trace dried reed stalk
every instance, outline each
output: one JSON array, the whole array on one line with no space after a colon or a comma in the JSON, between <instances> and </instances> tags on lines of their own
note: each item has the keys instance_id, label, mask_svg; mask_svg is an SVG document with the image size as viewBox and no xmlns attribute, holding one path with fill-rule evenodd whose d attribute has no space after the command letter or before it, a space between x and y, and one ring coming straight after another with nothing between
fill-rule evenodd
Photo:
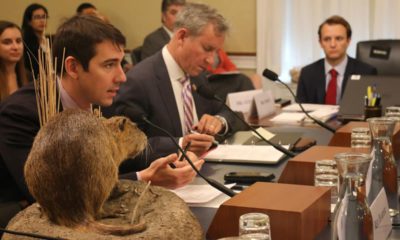
<instances>
[{"instance_id":1,"label":"dried reed stalk","mask_svg":"<svg viewBox=\"0 0 400 240\"><path fill-rule=\"evenodd\" d=\"M50 40L46 38L45 47L43 50L41 47L38 50L38 57L39 73L37 78L32 71L34 82L38 113L41 127L49 121L49 119L58 113L60 109L60 96L57 92L57 59L55 59L55 64L53 64L53 55ZM62 80L62 75L64 66L62 62L61 70L60 81ZM62 59L66 58L65 57L65 50L64 48ZM32 61L31 64L32 67Z\"/></svg>"}]
</instances>

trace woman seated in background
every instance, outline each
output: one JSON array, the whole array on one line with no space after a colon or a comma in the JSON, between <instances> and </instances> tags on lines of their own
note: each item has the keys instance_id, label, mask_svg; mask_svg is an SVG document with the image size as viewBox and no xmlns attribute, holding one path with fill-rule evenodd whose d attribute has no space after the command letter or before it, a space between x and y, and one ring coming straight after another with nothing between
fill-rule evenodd
<instances>
[{"instance_id":1,"label":"woman seated in background","mask_svg":"<svg viewBox=\"0 0 400 240\"><path fill-rule=\"evenodd\" d=\"M15 24L11 22L5 21L0 21L0 101L1 101L14 92L20 87L28 82L24 65L23 58L23 51L24 47L23 45L21 29Z\"/></svg>"},{"instance_id":2,"label":"woman seated in background","mask_svg":"<svg viewBox=\"0 0 400 240\"><path fill-rule=\"evenodd\" d=\"M29 73L33 72L36 77L39 71L38 58L38 51L40 47L45 48L45 32L48 16L48 12L46 8L42 5L34 3L28 6L25 11L23 17L22 29L23 35L23 39L25 46L24 56L25 60L25 66L29 71Z\"/></svg>"}]
</instances>

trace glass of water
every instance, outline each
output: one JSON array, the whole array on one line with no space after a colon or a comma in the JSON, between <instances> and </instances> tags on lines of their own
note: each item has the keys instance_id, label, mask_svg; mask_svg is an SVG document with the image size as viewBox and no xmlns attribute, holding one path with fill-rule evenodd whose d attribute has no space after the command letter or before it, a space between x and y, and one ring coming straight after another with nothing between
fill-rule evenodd
<instances>
[{"instance_id":1,"label":"glass of water","mask_svg":"<svg viewBox=\"0 0 400 240\"><path fill-rule=\"evenodd\" d=\"M269 216L263 213L248 213L240 216L239 221L239 233L240 239L244 239L265 240L269 240L271 239L271 235L270 226Z\"/></svg>"},{"instance_id":2,"label":"glass of water","mask_svg":"<svg viewBox=\"0 0 400 240\"><path fill-rule=\"evenodd\" d=\"M335 161L326 159L327 160L320 160L316 161L315 166L314 185L317 186L324 186L331 187L331 204L336 204L338 199L338 194L339 180L337 166Z\"/></svg>"},{"instance_id":3,"label":"glass of water","mask_svg":"<svg viewBox=\"0 0 400 240\"><path fill-rule=\"evenodd\" d=\"M396 118L397 121L400 121L400 106L388 106L390 107L386 107L385 112L385 117L391 117Z\"/></svg>"},{"instance_id":4,"label":"glass of water","mask_svg":"<svg viewBox=\"0 0 400 240\"><path fill-rule=\"evenodd\" d=\"M370 148L371 146L371 136L370 129L366 127L361 127L357 128L353 128L352 130L351 137L351 148Z\"/></svg>"}]
</instances>

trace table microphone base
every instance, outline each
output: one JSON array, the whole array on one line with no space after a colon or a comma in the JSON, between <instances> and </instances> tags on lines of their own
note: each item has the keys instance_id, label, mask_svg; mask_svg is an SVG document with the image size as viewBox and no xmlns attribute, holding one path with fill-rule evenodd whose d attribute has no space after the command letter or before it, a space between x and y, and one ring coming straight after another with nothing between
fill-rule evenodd
<instances>
[{"instance_id":1,"label":"table microphone base","mask_svg":"<svg viewBox=\"0 0 400 240\"><path fill-rule=\"evenodd\" d=\"M326 187L320 187L271 183L257 182L239 194L223 203L219 208L208 230L207 235L207 239L216 239L229 236L237 236L239 217L243 214L251 212L261 212L269 215L271 228L271 235L274 240L283 239L313 239L327 226L330 213L330 189Z\"/></svg>"}]
</instances>

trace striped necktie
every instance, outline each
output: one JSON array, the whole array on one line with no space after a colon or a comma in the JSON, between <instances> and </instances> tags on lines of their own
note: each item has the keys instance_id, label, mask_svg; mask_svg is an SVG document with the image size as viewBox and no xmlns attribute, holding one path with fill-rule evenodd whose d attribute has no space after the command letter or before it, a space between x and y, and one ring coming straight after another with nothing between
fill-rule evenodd
<instances>
[{"instance_id":1,"label":"striped necktie","mask_svg":"<svg viewBox=\"0 0 400 240\"><path fill-rule=\"evenodd\" d=\"M183 105L184 121L184 131L183 135L185 135L189 133L192 128L193 122L193 97L190 82L189 76L185 76L185 77L179 80L179 81L182 85L182 93L181 91Z\"/></svg>"}]
</instances>

